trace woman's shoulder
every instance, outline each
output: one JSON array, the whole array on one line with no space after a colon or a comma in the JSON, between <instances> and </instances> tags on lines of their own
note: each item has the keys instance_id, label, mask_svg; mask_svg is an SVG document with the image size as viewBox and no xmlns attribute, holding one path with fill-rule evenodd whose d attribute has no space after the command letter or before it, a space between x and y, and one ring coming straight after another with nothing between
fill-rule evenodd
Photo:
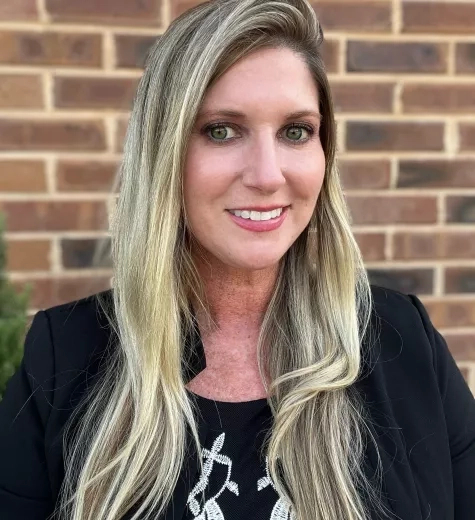
<instances>
[{"instance_id":1,"label":"woman's shoulder","mask_svg":"<svg viewBox=\"0 0 475 520\"><path fill-rule=\"evenodd\" d=\"M108 307L111 303L112 289L41 310L34 315L25 339L22 369L29 375L31 389L40 405L51 409L69 408L79 401L85 390L100 372L101 366L108 358L114 346L114 336L99 300L103 301Z\"/></svg>"},{"instance_id":2,"label":"woman's shoulder","mask_svg":"<svg viewBox=\"0 0 475 520\"><path fill-rule=\"evenodd\" d=\"M43 311L50 330L52 344L57 346L66 345L68 352L67 358L79 360L92 355L101 355L111 338L111 328L103 308L103 304L109 313L113 313L112 298L112 288L98 293L92 294L83 298L48 308ZM56 349L56 354L61 357L62 349ZM63 361L60 357L57 362L62 363ZM66 364L67 359L63 359Z\"/></svg>"},{"instance_id":3,"label":"woman's shoulder","mask_svg":"<svg viewBox=\"0 0 475 520\"><path fill-rule=\"evenodd\" d=\"M415 294L407 294L372 284L372 305L371 319L362 343L362 362L359 383L374 400L387 399L392 402L393 411L404 417L411 410L416 408L420 411L430 402L440 401L447 385L448 379L456 379L459 385L463 386L462 378L445 340L433 325L426 309L420 299Z\"/></svg>"},{"instance_id":4,"label":"woman's shoulder","mask_svg":"<svg viewBox=\"0 0 475 520\"><path fill-rule=\"evenodd\" d=\"M454 378L463 386L462 376L457 368L455 361L444 338L432 323L425 307L418 296L372 285L373 306L370 324L363 344L364 376L369 374L368 383L378 388L378 392L383 390L389 396L402 398L401 403L405 402L404 397L417 395L422 403L422 395L433 398L444 393L449 380Z\"/></svg>"},{"instance_id":5,"label":"woman's shoulder","mask_svg":"<svg viewBox=\"0 0 475 520\"><path fill-rule=\"evenodd\" d=\"M400 482L413 483L398 492L402 498L405 494L410 504L409 492L423 509L423 518L430 516L431 507L436 511L453 511L452 486L456 479L459 490L458 508L464 518L473 518L473 496L468 485L463 490L464 482L473 481L473 470L475 459L475 403L474 398L449 349L446 341L433 325L425 307L417 296L379 287L372 286L373 308L364 358L364 371L356 386L364 400L369 425L377 442L388 489L396 493ZM419 500L421 490L426 498L425 504ZM377 457L375 453L372 459L376 468Z\"/></svg>"},{"instance_id":6,"label":"woman's shoulder","mask_svg":"<svg viewBox=\"0 0 475 520\"><path fill-rule=\"evenodd\" d=\"M372 284L371 286L371 290L373 302L373 308L376 313L390 319L407 318L411 316L418 316L419 310L415 304L415 302L420 303L419 298L413 294L409 293L404 293L397 290Z\"/></svg>"},{"instance_id":7,"label":"woman's shoulder","mask_svg":"<svg viewBox=\"0 0 475 520\"><path fill-rule=\"evenodd\" d=\"M432 356L435 330L426 309L417 295L413 294L406 294L393 289L372 285L371 289L372 295L372 308L369 340L374 341L377 336L384 349L390 355L394 355L394 348L402 355L406 354L412 357L415 355ZM417 349L412 348L417 345Z\"/></svg>"},{"instance_id":8,"label":"woman's shoulder","mask_svg":"<svg viewBox=\"0 0 475 520\"><path fill-rule=\"evenodd\" d=\"M107 325L107 318L99 304L98 297L110 298L110 292L106 291L78 300L41 310L36 313L25 337L23 358L20 366L7 384L0 406L0 457L2 461L0 476L0 493L8 489L20 490L15 499L10 497L11 503L26 506L19 495L33 497L39 500L28 500L28 508L50 510L51 490L56 497L64 472L62 454L62 431L68 419L101 371L102 362L107 359L112 336ZM28 465L28 479L22 469L23 460Z\"/></svg>"},{"instance_id":9,"label":"woman's shoulder","mask_svg":"<svg viewBox=\"0 0 475 520\"><path fill-rule=\"evenodd\" d=\"M99 301L103 301L110 313L112 309L112 288L80 299L51 307L39 312L34 318L28 334L48 335L53 349L55 368L64 370L85 368L93 360L101 357L105 354L113 336L107 317Z\"/></svg>"}]
</instances>

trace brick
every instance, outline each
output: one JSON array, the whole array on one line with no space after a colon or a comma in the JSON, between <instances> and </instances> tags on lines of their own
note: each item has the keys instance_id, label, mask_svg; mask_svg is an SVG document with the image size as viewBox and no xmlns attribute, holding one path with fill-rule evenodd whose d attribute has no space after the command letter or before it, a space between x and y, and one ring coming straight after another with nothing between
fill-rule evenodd
<instances>
[{"instance_id":1,"label":"brick","mask_svg":"<svg viewBox=\"0 0 475 520\"><path fill-rule=\"evenodd\" d=\"M397 181L397 188L403 188L475 188L475 160L467 159L455 159L451 160L441 159L426 159L424 160L401 160L399 164L399 171Z\"/></svg>"},{"instance_id":2,"label":"brick","mask_svg":"<svg viewBox=\"0 0 475 520\"><path fill-rule=\"evenodd\" d=\"M433 282L434 274L432 269L368 269L369 278L371 283L377 285L405 293L418 294L433 294Z\"/></svg>"},{"instance_id":3,"label":"brick","mask_svg":"<svg viewBox=\"0 0 475 520\"><path fill-rule=\"evenodd\" d=\"M332 91L335 109L336 112L356 112L379 113L388 113L392 112L394 88L394 83L371 83L367 82L363 83L349 82L344 83L332 83L331 87Z\"/></svg>"},{"instance_id":4,"label":"brick","mask_svg":"<svg viewBox=\"0 0 475 520\"><path fill-rule=\"evenodd\" d=\"M110 277L104 276L98 276L92 277L72 279L68 278L60 279L56 281L56 293L59 302L76 300L83 297L92 294L106 290L110 288Z\"/></svg>"},{"instance_id":5,"label":"brick","mask_svg":"<svg viewBox=\"0 0 475 520\"><path fill-rule=\"evenodd\" d=\"M3 31L0 34L0 63L16 65L40 65L92 67L102 67L102 37L97 34L82 34L47 32Z\"/></svg>"},{"instance_id":6,"label":"brick","mask_svg":"<svg viewBox=\"0 0 475 520\"><path fill-rule=\"evenodd\" d=\"M0 161L0 193L10 192L12 193L17 192L21 193L36 192L45 192L47 188L45 173L45 167L43 161L35 160L23 160L5 159Z\"/></svg>"},{"instance_id":7,"label":"brick","mask_svg":"<svg viewBox=\"0 0 475 520\"><path fill-rule=\"evenodd\" d=\"M24 20L26 21L38 19L38 13L36 0L16 0L14 1L4 1L0 3L0 20L5 21L19 21Z\"/></svg>"},{"instance_id":8,"label":"brick","mask_svg":"<svg viewBox=\"0 0 475 520\"><path fill-rule=\"evenodd\" d=\"M133 78L112 78L68 77L56 77L54 84L54 103L56 108L107 109L123 110L128 111L132 108L132 103L135 93L137 85L137 80Z\"/></svg>"},{"instance_id":9,"label":"brick","mask_svg":"<svg viewBox=\"0 0 475 520\"><path fill-rule=\"evenodd\" d=\"M64 160L58 162L57 169L57 189L61 192L110 192L119 164L115 161L72 161Z\"/></svg>"},{"instance_id":10,"label":"brick","mask_svg":"<svg viewBox=\"0 0 475 520\"><path fill-rule=\"evenodd\" d=\"M37 279L27 279L23 281L16 281L11 284L20 292L25 288L26 284L30 284L32 288L31 298L29 303L31 308L38 309L45 309L49 307L73 301L110 288L110 277L98 276L87 276L75 277L71 277L52 278L52 277Z\"/></svg>"},{"instance_id":11,"label":"brick","mask_svg":"<svg viewBox=\"0 0 475 520\"><path fill-rule=\"evenodd\" d=\"M385 259L385 233L364 233L360 232L354 234L357 241L359 247L361 251L365 262L376 261Z\"/></svg>"},{"instance_id":12,"label":"brick","mask_svg":"<svg viewBox=\"0 0 475 520\"><path fill-rule=\"evenodd\" d=\"M337 73L339 70L339 63L340 45L338 41L334 40L325 39L321 48L322 56L325 66L327 73Z\"/></svg>"},{"instance_id":13,"label":"brick","mask_svg":"<svg viewBox=\"0 0 475 520\"><path fill-rule=\"evenodd\" d=\"M446 206L445 210L446 216L446 221L449 223L466 223L468 224L475 223L475 196L446 196Z\"/></svg>"},{"instance_id":14,"label":"brick","mask_svg":"<svg viewBox=\"0 0 475 520\"><path fill-rule=\"evenodd\" d=\"M353 219L353 223L357 225L384 224L422 224L435 223L437 220L437 210L436 197L421 196L393 197L364 196L350 195L347 198Z\"/></svg>"},{"instance_id":15,"label":"brick","mask_svg":"<svg viewBox=\"0 0 475 520\"><path fill-rule=\"evenodd\" d=\"M461 151L475 151L475 124L471 123L459 123L459 145Z\"/></svg>"},{"instance_id":16,"label":"brick","mask_svg":"<svg viewBox=\"0 0 475 520\"><path fill-rule=\"evenodd\" d=\"M94 231L101 230L107 227L107 214L105 204L99 201L0 201L0 210L6 214L6 229L11 232L44 231Z\"/></svg>"},{"instance_id":17,"label":"brick","mask_svg":"<svg viewBox=\"0 0 475 520\"><path fill-rule=\"evenodd\" d=\"M116 35L115 38L116 60L116 67L123 68L143 68L148 54L152 46L159 37L155 36L131 35Z\"/></svg>"},{"instance_id":18,"label":"brick","mask_svg":"<svg viewBox=\"0 0 475 520\"><path fill-rule=\"evenodd\" d=\"M445 293L449 294L460 293L475 293L475 268L446 267L445 272Z\"/></svg>"},{"instance_id":19,"label":"brick","mask_svg":"<svg viewBox=\"0 0 475 520\"><path fill-rule=\"evenodd\" d=\"M75 121L19 120L0 119L0 150L33 150L56 151L104 150L106 145L103 122L99 121L87 121L81 120Z\"/></svg>"},{"instance_id":20,"label":"brick","mask_svg":"<svg viewBox=\"0 0 475 520\"><path fill-rule=\"evenodd\" d=\"M158 0L83 0L79 2L76 0L45 0L46 9L53 22L72 22L77 23L100 24L128 25L132 26L137 25L152 25L157 27L162 24L161 14L162 8L162 2Z\"/></svg>"},{"instance_id":21,"label":"brick","mask_svg":"<svg viewBox=\"0 0 475 520\"><path fill-rule=\"evenodd\" d=\"M392 27L391 15L392 9L390 2L359 1L356 3L353 1L320 1L314 2L314 8L318 18L324 30L329 31L376 32L390 32Z\"/></svg>"},{"instance_id":22,"label":"brick","mask_svg":"<svg viewBox=\"0 0 475 520\"><path fill-rule=\"evenodd\" d=\"M0 76L0 109L30 109L41 108L44 106L43 95L43 87L41 77L36 75L4 74Z\"/></svg>"},{"instance_id":23,"label":"brick","mask_svg":"<svg viewBox=\"0 0 475 520\"><path fill-rule=\"evenodd\" d=\"M347 121L346 146L347 150L382 151L441 151L444 147L444 123L422 122L376 121L371 122L359 121Z\"/></svg>"},{"instance_id":24,"label":"brick","mask_svg":"<svg viewBox=\"0 0 475 520\"><path fill-rule=\"evenodd\" d=\"M381 160L341 159L338 164L340 176L343 184L344 189L348 190L363 189L388 189L390 185L390 162L386 160Z\"/></svg>"},{"instance_id":25,"label":"brick","mask_svg":"<svg viewBox=\"0 0 475 520\"><path fill-rule=\"evenodd\" d=\"M122 118L117 121L115 135L115 145L114 149L118 152L122 152L128 124L128 119Z\"/></svg>"},{"instance_id":26,"label":"brick","mask_svg":"<svg viewBox=\"0 0 475 520\"><path fill-rule=\"evenodd\" d=\"M424 42L391 42L383 41L377 42L349 41L347 45L347 68L348 72L409 73L441 73L447 71L447 58L448 50L447 45Z\"/></svg>"},{"instance_id":27,"label":"brick","mask_svg":"<svg viewBox=\"0 0 475 520\"><path fill-rule=\"evenodd\" d=\"M410 2L402 2L402 32L423 33L468 34L473 35L473 30L475 23L475 5L472 3L452 1L454 2L436 2L432 1Z\"/></svg>"},{"instance_id":28,"label":"brick","mask_svg":"<svg viewBox=\"0 0 475 520\"><path fill-rule=\"evenodd\" d=\"M475 73L475 43L458 43L455 50L456 54L455 63L456 72L462 74L471 74Z\"/></svg>"},{"instance_id":29,"label":"brick","mask_svg":"<svg viewBox=\"0 0 475 520\"><path fill-rule=\"evenodd\" d=\"M413 84L405 85L403 89L401 99L403 112L410 113L449 113L460 114L475 113L475 84L468 84L459 85L449 84L431 85L423 84Z\"/></svg>"},{"instance_id":30,"label":"brick","mask_svg":"<svg viewBox=\"0 0 475 520\"><path fill-rule=\"evenodd\" d=\"M51 241L47 240L7 240L7 271L23 271L50 270Z\"/></svg>"},{"instance_id":31,"label":"brick","mask_svg":"<svg viewBox=\"0 0 475 520\"><path fill-rule=\"evenodd\" d=\"M445 258L470 259L475 258L475 233L473 230L470 232L453 231L445 233L442 233L440 238L441 244L440 248L441 250L441 254Z\"/></svg>"},{"instance_id":32,"label":"brick","mask_svg":"<svg viewBox=\"0 0 475 520\"><path fill-rule=\"evenodd\" d=\"M443 231L437 232L398 232L394 234L393 243L394 258L398 260L427 259L470 259L475 258L475 231L469 231L465 232L459 231Z\"/></svg>"},{"instance_id":33,"label":"brick","mask_svg":"<svg viewBox=\"0 0 475 520\"><path fill-rule=\"evenodd\" d=\"M456 361L475 361L475 334L471 333L460 334L456 333L445 333L444 336L450 350Z\"/></svg>"},{"instance_id":34,"label":"brick","mask_svg":"<svg viewBox=\"0 0 475 520\"><path fill-rule=\"evenodd\" d=\"M35 309L44 309L51 306L56 305L56 299L53 293L54 291L54 280L50 278L46 279L41 279L32 280L31 279L20 281L15 280L11 282L17 292L23 292L26 288L27 284L31 289L29 302L29 306Z\"/></svg>"},{"instance_id":35,"label":"brick","mask_svg":"<svg viewBox=\"0 0 475 520\"><path fill-rule=\"evenodd\" d=\"M108 268L111 267L111 260L110 255L98 265L92 265L97 262L94 259L94 255L98 246L98 240L94 239L65 239L61 241L62 257L62 263L65 269L82 269L94 267ZM107 248L110 250L110 239L109 241Z\"/></svg>"},{"instance_id":36,"label":"brick","mask_svg":"<svg viewBox=\"0 0 475 520\"><path fill-rule=\"evenodd\" d=\"M475 299L467 300L447 300L423 301L424 305L428 312L432 322L436 328L463 327L475 327Z\"/></svg>"},{"instance_id":37,"label":"brick","mask_svg":"<svg viewBox=\"0 0 475 520\"><path fill-rule=\"evenodd\" d=\"M396 233L393 238L393 254L395 259L432 259L438 256L438 248L437 237L432 233L418 233L402 232L400 233Z\"/></svg>"}]
</instances>

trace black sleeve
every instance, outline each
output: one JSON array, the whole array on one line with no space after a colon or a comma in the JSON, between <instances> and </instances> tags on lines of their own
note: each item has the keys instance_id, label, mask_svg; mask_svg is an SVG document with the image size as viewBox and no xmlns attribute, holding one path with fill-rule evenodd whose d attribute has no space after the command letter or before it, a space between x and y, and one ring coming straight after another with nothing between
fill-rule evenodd
<instances>
[{"instance_id":1,"label":"black sleeve","mask_svg":"<svg viewBox=\"0 0 475 520\"><path fill-rule=\"evenodd\" d=\"M54 386L54 360L49 321L45 311L39 311L34 317L25 339L23 359L19 368L9 381L3 398L0 402L0 520L44 520L52 513L54 506L49 482L45 452L45 429L51 409L52 390Z\"/></svg>"},{"instance_id":2,"label":"black sleeve","mask_svg":"<svg viewBox=\"0 0 475 520\"><path fill-rule=\"evenodd\" d=\"M413 295L409 295L420 314L427 334L432 346L434 367L444 408L451 453L453 477L455 520L473 520L475 516L475 399L449 350L446 342L443 337L433 326L425 308L419 299Z\"/></svg>"}]
</instances>

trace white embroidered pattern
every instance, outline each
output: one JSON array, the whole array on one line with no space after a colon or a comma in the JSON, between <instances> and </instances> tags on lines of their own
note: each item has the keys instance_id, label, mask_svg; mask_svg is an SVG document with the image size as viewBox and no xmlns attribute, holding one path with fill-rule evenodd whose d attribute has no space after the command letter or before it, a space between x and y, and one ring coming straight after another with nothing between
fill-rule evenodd
<instances>
[{"instance_id":1,"label":"white embroidered pattern","mask_svg":"<svg viewBox=\"0 0 475 520\"><path fill-rule=\"evenodd\" d=\"M194 520L225 520L223 513L217 501L218 497L227 489L239 497L239 489L238 484L230 479L232 468L232 460L227 456L219 452L223 448L225 437L224 431L214 440L211 450L203 448L202 451L204 461L203 470L197 483L189 494L187 501L189 507L194 516ZM218 492L204 503L202 510L198 501L195 497L205 490L209 482L209 477L212 471L215 462L222 464L227 466L227 476L224 483ZM279 498L274 506L269 520L296 520L291 507L283 498ZM257 490L260 491L270 485L277 492L274 484L270 476L268 466L268 459L266 456L266 465L265 469L266 475L258 480L257 485Z\"/></svg>"},{"instance_id":2,"label":"white embroidered pattern","mask_svg":"<svg viewBox=\"0 0 475 520\"><path fill-rule=\"evenodd\" d=\"M270 520L295 520L295 516L291 508L291 507L285 499L281 497L277 501L274 506L271 515ZM270 476L268 464L268 458L266 455L265 462L265 466L266 476L259 479L257 483L258 492L270 485L277 494L277 490Z\"/></svg>"},{"instance_id":3,"label":"white embroidered pattern","mask_svg":"<svg viewBox=\"0 0 475 520\"><path fill-rule=\"evenodd\" d=\"M238 496L239 492L238 486L235 482L230 480L232 464L231 459L227 456L219 453L223 446L226 433L222 432L214 442L211 451L204 448L202 449L203 458L207 460L203 465L203 471L198 482L189 494L187 502L194 516L194 520L225 520L221 509L216 500L222 494L225 489L229 489L233 493ZM204 491L209 482L209 478L215 462L228 466L227 476L223 485L215 495L206 501L200 512L200 506L195 496Z\"/></svg>"}]
</instances>

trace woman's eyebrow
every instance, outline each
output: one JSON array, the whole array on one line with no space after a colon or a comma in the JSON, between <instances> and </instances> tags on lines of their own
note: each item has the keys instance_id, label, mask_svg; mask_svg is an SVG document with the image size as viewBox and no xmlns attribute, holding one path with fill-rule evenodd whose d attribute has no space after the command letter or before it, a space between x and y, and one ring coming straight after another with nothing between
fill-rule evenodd
<instances>
[{"instance_id":1,"label":"woman's eyebrow","mask_svg":"<svg viewBox=\"0 0 475 520\"><path fill-rule=\"evenodd\" d=\"M201 112L197 115L197 120L207 117L229 117L238 119L247 120L248 119L247 115L241 112L235 110L225 109L219 110L209 110ZM318 112L313 110L305 109L288 113L285 117L285 121L296 119L307 116L311 116L321 120L322 115Z\"/></svg>"}]
</instances>

